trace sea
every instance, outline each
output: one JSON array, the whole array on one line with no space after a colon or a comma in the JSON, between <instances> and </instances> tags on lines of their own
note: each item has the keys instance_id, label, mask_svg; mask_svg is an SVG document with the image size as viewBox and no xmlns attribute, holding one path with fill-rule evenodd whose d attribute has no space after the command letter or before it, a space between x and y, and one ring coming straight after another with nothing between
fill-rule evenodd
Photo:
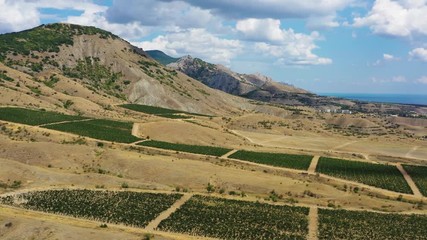
<instances>
[{"instance_id":1,"label":"sea","mask_svg":"<svg viewBox=\"0 0 427 240\"><path fill-rule=\"evenodd\" d=\"M389 103L409 104L418 105L423 105L427 106L427 92L425 95L417 94L416 95L410 94L370 94L350 93L318 93L322 96L327 96L343 98L352 100L356 100L372 102Z\"/></svg>"}]
</instances>

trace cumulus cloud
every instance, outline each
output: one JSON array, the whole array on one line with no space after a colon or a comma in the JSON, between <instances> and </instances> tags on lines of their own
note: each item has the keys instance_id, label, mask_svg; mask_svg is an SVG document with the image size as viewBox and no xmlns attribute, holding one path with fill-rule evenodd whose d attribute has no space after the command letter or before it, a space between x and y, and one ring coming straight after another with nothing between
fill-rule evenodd
<instances>
[{"instance_id":1,"label":"cumulus cloud","mask_svg":"<svg viewBox=\"0 0 427 240\"><path fill-rule=\"evenodd\" d=\"M18 31L30 28L36 26L40 24L40 14L35 6L30 6L26 7L26 12L22 11L25 1L20 1L0 0L0 7L1 11L0 18L0 33L10 32L14 31Z\"/></svg>"},{"instance_id":2,"label":"cumulus cloud","mask_svg":"<svg viewBox=\"0 0 427 240\"><path fill-rule=\"evenodd\" d=\"M257 18L274 18L278 19L287 18L307 18L313 16L328 16L336 13L336 11L341 10L353 3L354 0L287 0L232 0L234 1L226 0L183 0L195 6L209 10L215 14L222 15L234 19ZM171 0L163 0L167 2Z\"/></svg>"},{"instance_id":3,"label":"cumulus cloud","mask_svg":"<svg viewBox=\"0 0 427 240\"><path fill-rule=\"evenodd\" d=\"M196 7L182 1L168 1L146 0L127 0L125 1L114 1L112 6L108 10L106 14L108 21L116 23L121 23L123 24L133 22L137 22L145 26L169 26L183 28L200 28L214 25L219 25L219 21L207 10Z\"/></svg>"},{"instance_id":4,"label":"cumulus cloud","mask_svg":"<svg viewBox=\"0 0 427 240\"><path fill-rule=\"evenodd\" d=\"M383 59L386 61L396 61L400 59L390 54L388 54L384 53L383 55Z\"/></svg>"},{"instance_id":5,"label":"cumulus cloud","mask_svg":"<svg viewBox=\"0 0 427 240\"><path fill-rule=\"evenodd\" d=\"M146 50L155 49L161 50L168 54L175 56L180 56L189 54L196 57L202 58L202 59L216 63L223 63L228 64L232 58L236 56L241 51L243 46L239 40L233 40L221 38L210 33L204 29L189 29L176 32L172 32L166 35L161 35L155 38L151 41L135 42L134 44L141 47Z\"/></svg>"},{"instance_id":6,"label":"cumulus cloud","mask_svg":"<svg viewBox=\"0 0 427 240\"><path fill-rule=\"evenodd\" d=\"M255 50L266 55L269 55L277 58L279 63L289 65L323 65L332 63L332 60L328 58L322 58L314 54L313 50L317 48L314 42L321 39L319 33L315 31L310 34L295 33L293 29L282 29L280 26L280 20L270 19L245 19L237 22L236 26L236 30L242 35L245 40L254 41Z\"/></svg>"},{"instance_id":7,"label":"cumulus cloud","mask_svg":"<svg viewBox=\"0 0 427 240\"><path fill-rule=\"evenodd\" d=\"M313 29L332 28L341 26L340 25L340 23L336 21L336 16L334 15L325 15L327 16L316 17L312 17L308 18L307 23L307 27Z\"/></svg>"},{"instance_id":8,"label":"cumulus cloud","mask_svg":"<svg viewBox=\"0 0 427 240\"><path fill-rule=\"evenodd\" d=\"M125 24L115 23L111 23L107 20L103 11L97 12L89 11L85 11L84 13L78 16L71 16L66 19L65 22L76 24L89 26L93 26L109 31L126 39L134 39L138 38L143 37L150 33L151 29L150 27L146 27L136 22L124 23Z\"/></svg>"},{"instance_id":9,"label":"cumulus cloud","mask_svg":"<svg viewBox=\"0 0 427 240\"><path fill-rule=\"evenodd\" d=\"M427 49L423 48L415 48L409 52L409 55L411 59L421 60L422 61L427 62Z\"/></svg>"},{"instance_id":10,"label":"cumulus cloud","mask_svg":"<svg viewBox=\"0 0 427 240\"><path fill-rule=\"evenodd\" d=\"M410 37L414 35L427 35L427 0L376 0L372 8L365 17L355 17L353 26L358 27L369 27L373 33L383 35L399 37Z\"/></svg>"}]
</instances>

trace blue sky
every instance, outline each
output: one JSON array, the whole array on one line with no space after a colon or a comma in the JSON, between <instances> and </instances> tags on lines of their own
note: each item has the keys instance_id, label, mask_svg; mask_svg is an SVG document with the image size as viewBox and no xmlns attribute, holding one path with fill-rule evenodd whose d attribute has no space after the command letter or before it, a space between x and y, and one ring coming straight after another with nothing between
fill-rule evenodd
<instances>
[{"instance_id":1,"label":"blue sky","mask_svg":"<svg viewBox=\"0 0 427 240\"><path fill-rule=\"evenodd\" d=\"M0 33L24 30L44 23L65 22L99 27L111 31L145 50L159 49L174 57L189 55L211 62L225 65L236 71L243 73L259 72L276 80L288 83L318 93L382 93L427 94L427 0L233 0L114 0L110 1L94 0L0 0Z\"/></svg>"}]
</instances>

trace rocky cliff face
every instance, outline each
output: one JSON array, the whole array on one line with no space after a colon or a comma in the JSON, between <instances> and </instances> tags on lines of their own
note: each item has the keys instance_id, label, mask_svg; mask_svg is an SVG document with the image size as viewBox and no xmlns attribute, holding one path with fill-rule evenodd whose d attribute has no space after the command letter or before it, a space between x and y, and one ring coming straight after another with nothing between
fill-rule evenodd
<instances>
[{"instance_id":1,"label":"rocky cliff face","mask_svg":"<svg viewBox=\"0 0 427 240\"><path fill-rule=\"evenodd\" d=\"M300 94L310 94L309 92L283 83L276 82L270 78L259 73L253 74L240 74L232 71L224 66L208 63L200 59L189 56L186 56L173 63L168 64L169 67L180 71L186 74L208 86L231 94L257 100L276 103L291 104L303 104L296 99L292 99L292 96Z\"/></svg>"}]
</instances>

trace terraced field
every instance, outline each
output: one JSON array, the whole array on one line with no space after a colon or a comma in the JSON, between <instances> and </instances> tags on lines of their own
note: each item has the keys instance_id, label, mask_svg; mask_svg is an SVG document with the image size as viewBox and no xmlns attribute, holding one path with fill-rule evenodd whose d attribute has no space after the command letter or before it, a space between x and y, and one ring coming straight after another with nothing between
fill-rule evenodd
<instances>
[{"instance_id":1,"label":"terraced field","mask_svg":"<svg viewBox=\"0 0 427 240\"><path fill-rule=\"evenodd\" d=\"M138 145L158 148L171 150L199 154L217 156L221 156L225 154L230 151L232 150L230 149L210 146L192 145L173 143L158 141L150 140L152 141L146 141L138 144Z\"/></svg>"},{"instance_id":2,"label":"terraced field","mask_svg":"<svg viewBox=\"0 0 427 240\"><path fill-rule=\"evenodd\" d=\"M162 117L178 119L180 118L182 119L191 118L191 116L203 116L207 117L208 115L199 114L195 113L192 113L170 109L158 107L145 105L135 104L125 104L119 106L130 110L131 110L148 114L157 115ZM181 114L185 114L186 115L181 115ZM190 116L185 116L188 115Z\"/></svg>"},{"instance_id":3,"label":"terraced field","mask_svg":"<svg viewBox=\"0 0 427 240\"><path fill-rule=\"evenodd\" d=\"M298 169L301 170L307 170L310 164L313 157L305 155L295 155L279 153L256 152L240 150L228 157L252 162L269 165L278 167Z\"/></svg>"},{"instance_id":4,"label":"terraced field","mask_svg":"<svg viewBox=\"0 0 427 240\"><path fill-rule=\"evenodd\" d=\"M336 159L332 158L320 157L316 170L317 172L329 175L334 177L341 178L362 183L372 186L397 192L411 194L412 192L400 171L394 166L355 161Z\"/></svg>"},{"instance_id":5,"label":"terraced field","mask_svg":"<svg viewBox=\"0 0 427 240\"><path fill-rule=\"evenodd\" d=\"M0 108L0 120L8 121L13 122L30 125L40 125L45 124L65 121L69 121L82 120L87 118L79 116L67 115L60 113L47 111L35 110L20 108L9 107L7 108Z\"/></svg>"},{"instance_id":6,"label":"terraced field","mask_svg":"<svg viewBox=\"0 0 427 240\"><path fill-rule=\"evenodd\" d=\"M49 190L45 191L40 191L25 193L14 197L6 197L0 198L1 203L20 207L33 210L84 218L111 223L130 225L131 226L144 227L162 212L167 209L183 195L177 194L141 193L128 191L124 192L82 190Z\"/></svg>"},{"instance_id":7,"label":"terraced field","mask_svg":"<svg viewBox=\"0 0 427 240\"><path fill-rule=\"evenodd\" d=\"M164 231L168 231L184 233L192 235L205 236L223 239L306 239L308 232L308 215L309 209L301 207L281 206L233 200L222 199L204 196L194 196L167 219L161 222L158 229Z\"/></svg>"},{"instance_id":8,"label":"terraced field","mask_svg":"<svg viewBox=\"0 0 427 240\"><path fill-rule=\"evenodd\" d=\"M411 177L415 183L422 194L427 197L427 166L417 166L407 165L403 165L404 168Z\"/></svg>"},{"instance_id":9,"label":"terraced field","mask_svg":"<svg viewBox=\"0 0 427 240\"><path fill-rule=\"evenodd\" d=\"M360 211L335 210L319 209L319 240L341 239L344 240L387 239L415 239L419 240L423 239L427 239L427 215L415 215L393 214L388 214Z\"/></svg>"},{"instance_id":10,"label":"terraced field","mask_svg":"<svg viewBox=\"0 0 427 240\"><path fill-rule=\"evenodd\" d=\"M133 124L129 122L124 122L108 120L98 119L93 119L93 120L81 122L71 122L45 126L45 128L71 133L102 140L124 143L130 143L135 142L142 139L136 137L131 134Z\"/></svg>"}]
</instances>

